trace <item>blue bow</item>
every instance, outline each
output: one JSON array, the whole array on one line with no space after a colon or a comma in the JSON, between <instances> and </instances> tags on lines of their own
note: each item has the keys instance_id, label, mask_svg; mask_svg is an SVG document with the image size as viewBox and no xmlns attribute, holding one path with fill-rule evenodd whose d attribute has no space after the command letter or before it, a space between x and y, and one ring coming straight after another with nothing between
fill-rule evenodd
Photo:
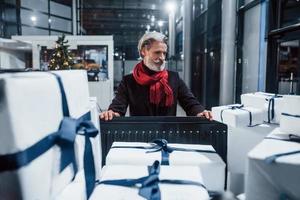
<instances>
[{"instance_id":1,"label":"blue bow","mask_svg":"<svg viewBox=\"0 0 300 200\"><path fill-rule=\"evenodd\" d=\"M74 173L73 179L77 170L77 166L75 161L74 144L76 132L76 123L73 119L69 118L63 118L58 131L48 135L36 143L25 150L10 154L0 155L0 172L7 171L16 170L22 167L27 165L41 155L47 151L56 144L61 148L61 154L60 171L70 164L73 164Z\"/></svg>"},{"instance_id":2,"label":"blue bow","mask_svg":"<svg viewBox=\"0 0 300 200\"><path fill-rule=\"evenodd\" d=\"M95 127L92 122L86 121L90 116L90 111L77 120L69 117L64 117L60 124L58 131L50 134L28 148L22 151L17 152L12 154L0 155L0 172L7 171L16 170L27 165L37 158L43 154L55 145L58 145L61 149L60 167L60 171L62 171L71 163L74 171L73 180L78 170L76 162L74 149L74 145L76 134L80 134L85 136L85 140L84 161L84 168L87 190L87 196L90 196L94 188L95 174L94 160L93 156L92 147L89 137L94 137L98 134L98 130Z\"/></svg>"},{"instance_id":3,"label":"blue bow","mask_svg":"<svg viewBox=\"0 0 300 200\"><path fill-rule=\"evenodd\" d=\"M159 200L161 199L161 195L158 183L174 184L189 185L194 185L199 186L205 189L207 188L202 184L197 182L192 181L178 180L167 180L169 179L161 180L159 179L160 167L159 161L155 161L151 167L149 167L148 172L149 170L149 175L145 177L143 177L136 179L124 179L112 180L96 181L97 184L104 184L121 186L130 187L139 187L139 195L147 199L148 200Z\"/></svg>"},{"instance_id":4,"label":"blue bow","mask_svg":"<svg viewBox=\"0 0 300 200\"><path fill-rule=\"evenodd\" d=\"M161 151L162 158L161 159L161 165L169 165L169 154L173 152L174 151L183 151L190 152L209 153L216 153L215 151L211 150L206 150L190 149L175 147L168 146L168 141L164 139L157 139L153 141L150 143L154 143L151 147L135 146L113 146L110 148L130 148L143 149L150 150L145 153L152 153L156 152Z\"/></svg>"},{"instance_id":5,"label":"blue bow","mask_svg":"<svg viewBox=\"0 0 300 200\"><path fill-rule=\"evenodd\" d=\"M152 148L156 150L148 151L145 153L151 153L161 151L162 156L161 163L163 165L169 165L169 154L173 152L176 149L171 147L170 147L166 144L168 144L168 141L164 139L158 139L151 142L155 144Z\"/></svg>"},{"instance_id":6,"label":"blue bow","mask_svg":"<svg viewBox=\"0 0 300 200\"><path fill-rule=\"evenodd\" d=\"M95 183L95 170L93 154L92 149L92 145L89 139L91 137L95 137L98 133L98 131L90 120L91 120L90 113L88 113L80 117L76 122L76 129L75 133L80 134L85 136L84 162L84 173L85 175L86 193L88 199L94 189ZM66 95L62 81L59 75L58 75L54 73L50 73L56 77L60 89L62 102L63 115L69 117L70 115L67 100ZM74 131L73 128L72 131Z\"/></svg>"}]
</instances>

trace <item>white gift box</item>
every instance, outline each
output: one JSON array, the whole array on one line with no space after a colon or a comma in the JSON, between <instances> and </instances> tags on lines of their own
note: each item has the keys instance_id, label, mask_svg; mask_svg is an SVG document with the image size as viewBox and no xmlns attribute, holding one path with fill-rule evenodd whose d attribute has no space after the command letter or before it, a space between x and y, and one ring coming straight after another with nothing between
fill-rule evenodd
<instances>
[{"instance_id":1,"label":"white gift box","mask_svg":"<svg viewBox=\"0 0 300 200\"><path fill-rule=\"evenodd\" d=\"M280 196L287 196L286 200L287 199L300 199L300 192L299 188L300 182L300 153L278 157L273 163L267 163L265 159L276 154L291 152L300 150L300 145L299 143L283 141L274 139L265 139L258 145L249 153L247 174L246 181L246 199L256 200L275 199L280 199ZM267 137L277 138L281 138L285 135L277 128Z\"/></svg>"},{"instance_id":2,"label":"white gift box","mask_svg":"<svg viewBox=\"0 0 300 200\"><path fill-rule=\"evenodd\" d=\"M281 116L280 130L285 133L290 134L294 134L300 136L300 96L298 95L287 95L285 96L284 97L284 103Z\"/></svg>"},{"instance_id":3,"label":"white gift box","mask_svg":"<svg viewBox=\"0 0 300 200\"><path fill-rule=\"evenodd\" d=\"M101 137L100 131L99 114L97 106L97 101L96 97L90 97L90 104L91 116L91 120L97 129L98 129L99 133L95 138L92 138L90 139L92 144L94 159L95 171L96 175L96 179L98 179L100 178L100 174L102 159Z\"/></svg>"},{"instance_id":4,"label":"white gift box","mask_svg":"<svg viewBox=\"0 0 300 200\"><path fill-rule=\"evenodd\" d=\"M209 196L207 190L200 186L191 185L163 184L159 183L159 187L161 194L161 199L169 200L173 200L178 199L182 200L199 199L208 200ZM106 199L113 200L129 199L140 200L145 199L137 193L140 191L135 187L130 188L130 187L119 186L100 184L95 189L90 198L90 200ZM103 167L103 172L102 176L101 181L107 180L126 179L135 179L143 177L149 175L147 166L118 165L111 165ZM200 171L197 167L187 166L161 166L159 175L159 179L181 180L185 180L197 182L203 184Z\"/></svg>"},{"instance_id":5,"label":"white gift box","mask_svg":"<svg viewBox=\"0 0 300 200\"><path fill-rule=\"evenodd\" d=\"M209 190L218 191L224 191L225 175L225 164L222 160L217 153L194 152L180 151L174 151L169 154L169 165L173 166L178 165L186 165L199 166L201 171L204 183ZM150 150L143 149L127 148L111 148L107 155L106 160L106 165L150 165L156 160L161 161L161 151L156 152L152 153L145 153ZM211 145L201 145L179 144L172 144L172 143L167 146L173 147L189 149L215 151ZM151 144L147 143L129 142L114 142L112 147L121 146L132 146L151 147Z\"/></svg>"},{"instance_id":6,"label":"white gift box","mask_svg":"<svg viewBox=\"0 0 300 200\"><path fill-rule=\"evenodd\" d=\"M253 126L264 123L263 122L263 111L260 109L255 108L251 107L246 107L231 109L233 107L240 107L243 105L237 104L232 104L234 105L220 106L216 107L212 107L212 111L213 119L217 121L221 122L234 127L240 127ZM251 114L251 119L250 116L250 112Z\"/></svg>"},{"instance_id":7,"label":"white gift box","mask_svg":"<svg viewBox=\"0 0 300 200\"><path fill-rule=\"evenodd\" d=\"M78 172L77 173L75 179L62 190L57 196L52 199L56 200L85 200L87 199L86 194L85 182L84 177L84 170L82 169Z\"/></svg>"},{"instance_id":8,"label":"white gift box","mask_svg":"<svg viewBox=\"0 0 300 200\"><path fill-rule=\"evenodd\" d=\"M0 77L0 141L2 141L0 148L0 155L10 154L27 149L46 136L57 131L63 117L61 95L58 83L54 75L46 72L29 72L25 73L16 73ZM13 171L5 171L0 173L0 196L5 199L45 199L54 198L59 193L72 181L73 175L73 170L70 164L61 172L59 172L61 150L58 146L54 146L29 164ZM86 72L78 70L73 71L55 72L60 75L63 83L67 98L71 117L77 118L89 111L89 99L87 83ZM79 152L80 139L76 139L75 144L75 150L77 156Z\"/></svg>"},{"instance_id":9,"label":"white gift box","mask_svg":"<svg viewBox=\"0 0 300 200\"><path fill-rule=\"evenodd\" d=\"M280 121L280 117L282 110L283 103L283 99L281 95L280 94L279 98L274 98L274 117L272 120L271 110L272 112L272 102L269 100L276 95L271 93L256 92L254 93L241 94L241 103L246 107L252 107L257 108L263 110L263 115L265 123L266 122L275 123L279 123ZM270 110L269 108L270 105Z\"/></svg>"},{"instance_id":10,"label":"white gift box","mask_svg":"<svg viewBox=\"0 0 300 200\"><path fill-rule=\"evenodd\" d=\"M278 127L278 125L266 123L253 127L234 127L228 126L228 157L227 155L228 171L234 173L245 174L247 157L248 153L268 135L276 128Z\"/></svg>"}]
</instances>

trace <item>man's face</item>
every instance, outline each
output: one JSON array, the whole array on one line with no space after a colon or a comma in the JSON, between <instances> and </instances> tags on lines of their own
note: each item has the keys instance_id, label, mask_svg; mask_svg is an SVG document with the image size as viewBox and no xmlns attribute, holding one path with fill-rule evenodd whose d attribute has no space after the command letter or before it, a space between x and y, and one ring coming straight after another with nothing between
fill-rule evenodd
<instances>
[{"instance_id":1,"label":"man's face","mask_svg":"<svg viewBox=\"0 0 300 200\"><path fill-rule=\"evenodd\" d=\"M164 69L165 65L165 61L167 50L167 45L163 42L154 41L151 45L149 50L145 46L142 50L142 54L144 57L143 59L146 66L155 71L160 71Z\"/></svg>"}]
</instances>

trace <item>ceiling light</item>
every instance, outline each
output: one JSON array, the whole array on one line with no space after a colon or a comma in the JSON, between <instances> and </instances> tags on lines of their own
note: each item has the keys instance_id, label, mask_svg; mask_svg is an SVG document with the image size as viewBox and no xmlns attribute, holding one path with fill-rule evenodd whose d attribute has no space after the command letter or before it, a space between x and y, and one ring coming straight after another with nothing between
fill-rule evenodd
<instances>
[{"instance_id":1,"label":"ceiling light","mask_svg":"<svg viewBox=\"0 0 300 200\"><path fill-rule=\"evenodd\" d=\"M166 7L167 11L170 12L175 12L176 8L176 6L175 2L172 1L168 1L170 2L167 2Z\"/></svg>"},{"instance_id":2,"label":"ceiling light","mask_svg":"<svg viewBox=\"0 0 300 200\"><path fill-rule=\"evenodd\" d=\"M151 17L151 22L154 22L155 20L155 16L153 14Z\"/></svg>"},{"instance_id":3,"label":"ceiling light","mask_svg":"<svg viewBox=\"0 0 300 200\"><path fill-rule=\"evenodd\" d=\"M31 21L36 22L37 18L35 16L31 16L30 20L31 18Z\"/></svg>"},{"instance_id":4,"label":"ceiling light","mask_svg":"<svg viewBox=\"0 0 300 200\"><path fill-rule=\"evenodd\" d=\"M163 21L159 20L158 22L158 26L161 27L163 26Z\"/></svg>"}]
</instances>

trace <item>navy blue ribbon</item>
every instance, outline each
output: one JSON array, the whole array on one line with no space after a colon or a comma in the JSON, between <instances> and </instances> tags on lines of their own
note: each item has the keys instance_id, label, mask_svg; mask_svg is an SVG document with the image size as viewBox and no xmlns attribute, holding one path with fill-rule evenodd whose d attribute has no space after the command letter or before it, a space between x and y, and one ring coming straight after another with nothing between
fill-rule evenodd
<instances>
[{"instance_id":1,"label":"navy blue ribbon","mask_svg":"<svg viewBox=\"0 0 300 200\"><path fill-rule=\"evenodd\" d=\"M77 166L75 160L74 146L75 136L76 124L73 119L67 118L63 118L58 131L48 135L42 139L38 142L26 149L12 154L0 155L0 172L16 170L22 167L27 165L55 145L59 145L62 151L61 155L60 170L61 171L67 166L72 163L74 171L77 172ZM70 130L74 130L74 132L68 131ZM74 179L75 173L73 177Z\"/></svg>"},{"instance_id":2,"label":"navy blue ribbon","mask_svg":"<svg viewBox=\"0 0 300 200\"><path fill-rule=\"evenodd\" d=\"M288 152L276 154L268 157L264 159L266 163L270 164L275 162L278 157L279 157L295 154L300 153L300 150L298 150L296 151ZM292 134L290 134L289 133L288 138L284 138L268 137L263 138L265 139L280 140L280 141L291 142L300 143L300 137L296 135Z\"/></svg>"},{"instance_id":3,"label":"navy blue ribbon","mask_svg":"<svg viewBox=\"0 0 300 200\"><path fill-rule=\"evenodd\" d=\"M266 98L266 101L268 101L268 123L271 123L271 120L273 120L275 116L275 98L282 98L283 96L275 94L276 95L271 96L271 98Z\"/></svg>"},{"instance_id":4,"label":"navy blue ribbon","mask_svg":"<svg viewBox=\"0 0 300 200\"><path fill-rule=\"evenodd\" d=\"M91 120L90 112L89 112L84 115L78 119L76 123L77 127L76 131L73 133L84 135L85 137L84 159L84 172L85 176L86 192L87 197L88 199L94 189L95 183L95 170L93 154L91 141L90 141L89 137L96 137L98 133L98 131L90 120ZM71 116L70 115L67 100L66 95L62 81L59 75L58 75L54 73L50 73L55 76L59 85L60 90L62 99L63 116L67 117ZM74 157L74 163L75 161L75 155ZM74 149L74 144L73 147Z\"/></svg>"},{"instance_id":5,"label":"navy blue ribbon","mask_svg":"<svg viewBox=\"0 0 300 200\"><path fill-rule=\"evenodd\" d=\"M70 117L70 116L67 100L66 95L62 81L60 76L54 73L49 73L53 75L54 75L58 83L61 95L62 104L63 116L66 117Z\"/></svg>"},{"instance_id":6,"label":"navy blue ribbon","mask_svg":"<svg viewBox=\"0 0 300 200\"><path fill-rule=\"evenodd\" d=\"M300 150L296 150L296 151L287 152L283 153L279 153L271 156L266 157L264 160L267 164L270 164L275 163L276 159L280 157L291 155L300 153Z\"/></svg>"},{"instance_id":7,"label":"navy blue ribbon","mask_svg":"<svg viewBox=\"0 0 300 200\"><path fill-rule=\"evenodd\" d=\"M152 140L153 145L149 147L137 146L113 146L110 148L130 148L143 149L150 150L145 153L152 153L156 152L161 151L162 158L161 159L161 165L169 165L169 155L174 151L196 152L203 153L216 153L215 151L211 150L206 150L190 149L174 147L168 146L168 141L164 139L157 139L153 141Z\"/></svg>"},{"instance_id":8,"label":"navy blue ribbon","mask_svg":"<svg viewBox=\"0 0 300 200\"><path fill-rule=\"evenodd\" d=\"M246 111L249 113L249 123L248 127L252 127L256 125L252 125L252 115L251 111L244 109L244 105L242 103L241 105L237 105L229 106L226 108L221 110L220 115L221 120L223 123L223 112L226 110L233 110L238 109Z\"/></svg>"},{"instance_id":9,"label":"navy blue ribbon","mask_svg":"<svg viewBox=\"0 0 300 200\"><path fill-rule=\"evenodd\" d=\"M188 185L192 185L199 186L205 189L207 188L202 184L198 182L183 180L173 180L165 179L161 180L159 179L160 167L159 161L155 161L152 166L148 168L149 174L148 176L143 177L136 179L124 179L112 180L96 181L97 184L103 184L120 186L129 187L138 187L139 189L139 195L147 199L148 200L160 200L161 198L161 194L158 183L165 184L173 184Z\"/></svg>"},{"instance_id":10,"label":"navy blue ribbon","mask_svg":"<svg viewBox=\"0 0 300 200\"><path fill-rule=\"evenodd\" d=\"M300 143L300 136L294 135L295 134L290 134L289 133L288 138L282 138L270 137L266 137L263 139L270 139L284 141L289 142L293 142Z\"/></svg>"},{"instance_id":11,"label":"navy blue ribbon","mask_svg":"<svg viewBox=\"0 0 300 200\"><path fill-rule=\"evenodd\" d=\"M84 135L85 139L84 158L84 170L85 178L86 192L87 198L89 198L93 191L95 186L95 179L96 181L95 171L94 160L92 146L90 139L91 137L95 138L98 134L98 130L91 121L88 121L91 119L90 112L87 113L77 120L77 128L76 133L80 135Z\"/></svg>"},{"instance_id":12,"label":"navy blue ribbon","mask_svg":"<svg viewBox=\"0 0 300 200\"><path fill-rule=\"evenodd\" d=\"M290 117L299 118L300 118L300 115L294 115L286 113L281 113L282 115Z\"/></svg>"}]
</instances>

